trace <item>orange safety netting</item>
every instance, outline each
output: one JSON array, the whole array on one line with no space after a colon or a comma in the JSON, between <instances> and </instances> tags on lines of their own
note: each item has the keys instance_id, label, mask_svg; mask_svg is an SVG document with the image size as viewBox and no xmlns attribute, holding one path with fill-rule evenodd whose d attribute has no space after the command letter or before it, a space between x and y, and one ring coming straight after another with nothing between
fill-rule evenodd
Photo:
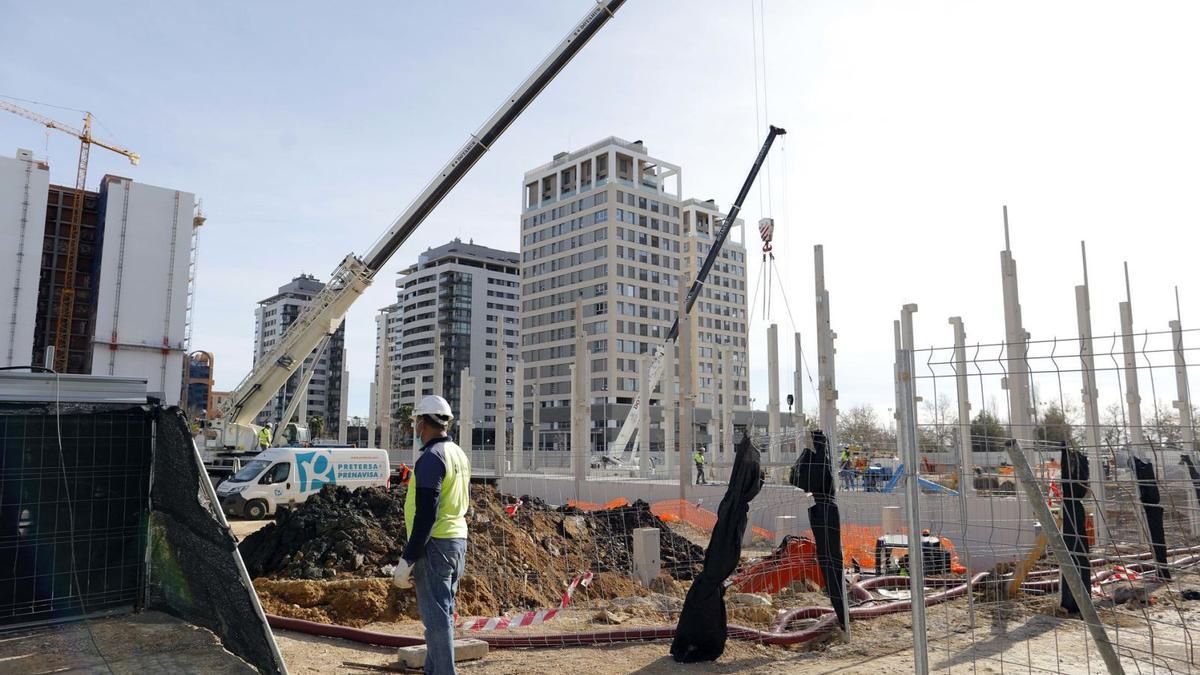
<instances>
[{"instance_id":1,"label":"orange safety netting","mask_svg":"<svg viewBox=\"0 0 1200 675\"><path fill-rule=\"evenodd\" d=\"M596 511L614 509L629 506L630 502L624 498L617 498L603 504L573 500L568 500L567 506L584 511Z\"/></svg>"},{"instance_id":2,"label":"orange safety netting","mask_svg":"<svg viewBox=\"0 0 1200 675\"><path fill-rule=\"evenodd\" d=\"M717 521L717 515L713 512L694 505L684 500L675 499L656 502L651 505L651 512L665 522L683 522L706 531L712 531ZM757 527L752 527L752 532L756 535L770 540L774 536L770 531Z\"/></svg>"}]
</instances>

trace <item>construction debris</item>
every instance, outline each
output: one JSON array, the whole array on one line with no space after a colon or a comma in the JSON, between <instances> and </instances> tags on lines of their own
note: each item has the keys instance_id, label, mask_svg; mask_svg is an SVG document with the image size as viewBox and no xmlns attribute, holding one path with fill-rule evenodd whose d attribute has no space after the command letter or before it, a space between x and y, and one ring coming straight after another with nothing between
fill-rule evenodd
<instances>
[{"instance_id":1,"label":"construction debris","mask_svg":"<svg viewBox=\"0 0 1200 675\"><path fill-rule=\"evenodd\" d=\"M581 599L628 597L646 594L630 578L633 529L640 527L658 527L662 532L663 587L694 577L703 560L703 549L673 532L652 513L645 501L605 511L585 512L570 508L554 509L539 500L522 497L520 509L507 510L518 499L501 495L491 486L472 486L472 507L468 515L470 531L466 567L457 598L460 616L493 616L512 611L557 607L570 581L587 570L597 573L590 586L577 591ZM403 514L405 489L367 488L353 491L329 485L296 509L280 511L275 521L247 537L238 548L269 612L316 621L355 625L416 615L410 594L394 591L381 569L397 561L406 541Z\"/></svg>"}]
</instances>

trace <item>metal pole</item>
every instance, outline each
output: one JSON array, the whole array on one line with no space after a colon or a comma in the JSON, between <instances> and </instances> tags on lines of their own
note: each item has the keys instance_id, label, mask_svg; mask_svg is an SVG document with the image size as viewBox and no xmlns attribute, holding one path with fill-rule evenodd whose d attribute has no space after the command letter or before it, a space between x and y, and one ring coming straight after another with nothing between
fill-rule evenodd
<instances>
[{"instance_id":1,"label":"metal pole","mask_svg":"<svg viewBox=\"0 0 1200 675\"><path fill-rule=\"evenodd\" d=\"M1079 351L1083 384L1081 395L1085 418L1084 438L1088 446L1092 465L1097 473L1092 487L1097 501L1097 507L1094 513L1094 530L1098 547L1107 545L1109 536L1105 511L1107 504L1104 465L1099 433L1100 423L1098 408L1098 392L1095 368L1089 285L1085 243L1081 241L1081 249L1084 283L1075 287L1078 332L1080 341Z\"/></svg>"},{"instance_id":2,"label":"metal pole","mask_svg":"<svg viewBox=\"0 0 1200 675\"><path fill-rule=\"evenodd\" d=\"M1061 532L1045 499L1038 487L1032 470L1017 441L1008 441L1005 447L1018 479L1024 486L1024 492L1041 526L1043 534L1055 557L1061 572L1073 596L1077 599L1080 612L1104 661L1110 674L1123 675L1124 671L1118 657L1092 602L1090 579L1085 583L1071 556Z\"/></svg>"},{"instance_id":3,"label":"metal pole","mask_svg":"<svg viewBox=\"0 0 1200 675\"><path fill-rule=\"evenodd\" d=\"M919 505L920 495L917 470L916 417L914 403L914 388L912 367L913 355L911 349L900 348L896 352L896 363L899 394L898 398L901 409L898 419L898 438L903 438L902 444L906 451L905 464L906 505L908 526L909 571L911 583L914 659L914 672L920 675L927 675L929 671L924 589L924 569ZM911 333L911 314L906 312L904 332Z\"/></svg>"},{"instance_id":4,"label":"metal pole","mask_svg":"<svg viewBox=\"0 0 1200 675\"><path fill-rule=\"evenodd\" d=\"M974 628L975 622L972 581L974 572L969 549L969 539L966 535L969 521L967 502L968 495L975 496L972 447L968 374L966 369L965 346L965 329L961 317L951 317L949 321L954 328L954 354L958 407L958 461L960 476L957 487L957 496L962 534L960 547L967 570L969 627Z\"/></svg>"}]
</instances>

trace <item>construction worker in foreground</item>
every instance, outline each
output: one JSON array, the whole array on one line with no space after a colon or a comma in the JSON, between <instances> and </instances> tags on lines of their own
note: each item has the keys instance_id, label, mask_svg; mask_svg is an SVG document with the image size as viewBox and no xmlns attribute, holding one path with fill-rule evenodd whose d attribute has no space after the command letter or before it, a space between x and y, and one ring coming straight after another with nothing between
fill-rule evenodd
<instances>
[{"instance_id":1,"label":"construction worker in foreground","mask_svg":"<svg viewBox=\"0 0 1200 675\"><path fill-rule=\"evenodd\" d=\"M431 395L424 398L412 413L416 433L423 443L409 483L404 511L408 542L393 573L393 583L400 588L409 588L415 585L419 611L425 628L426 654L424 672L438 675L455 673L453 622L455 611L455 597L464 569L468 531L465 516L470 503L470 463L465 453L446 433L453 416L449 404L440 396Z\"/></svg>"},{"instance_id":2,"label":"construction worker in foreground","mask_svg":"<svg viewBox=\"0 0 1200 675\"><path fill-rule=\"evenodd\" d=\"M271 438L271 433L270 424L261 428L258 433L258 443L260 451L270 448Z\"/></svg>"},{"instance_id":3,"label":"construction worker in foreground","mask_svg":"<svg viewBox=\"0 0 1200 675\"><path fill-rule=\"evenodd\" d=\"M705 447L701 446L694 454L693 458L697 473L696 480L696 484L707 484L707 483L704 471L705 459Z\"/></svg>"}]
</instances>

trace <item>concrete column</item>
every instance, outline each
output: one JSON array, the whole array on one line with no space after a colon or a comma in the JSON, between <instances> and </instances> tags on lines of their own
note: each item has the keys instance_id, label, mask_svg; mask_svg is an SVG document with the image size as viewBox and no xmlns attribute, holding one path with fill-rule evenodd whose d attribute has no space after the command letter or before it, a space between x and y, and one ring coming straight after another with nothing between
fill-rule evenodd
<instances>
[{"instance_id":1,"label":"concrete column","mask_svg":"<svg viewBox=\"0 0 1200 675\"><path fill-rule=\"evenodd\" d=\"M735 443L733 427L733 409L735 392L733 387L732 366L733 361L731 348L727 344L722 351L722 384L723 394L721 408L722 420L721 424L722 444L728 461L732 462L735 455Z\"/></svg>"},{"instance_id":2,"label":"concrete column","mask_svg":"<svg viewBox=\"0 0 1200 675\"><path fill-rule=\"evenodd\" d=\"M348 436L349 415L347 410L348 406L349 371L343 367L342 372L340 392L339 421L339 425L338 440L339 444L346 445Z\"/></svg>"},{"instance_id":3,"label":"concrete column","mask_svg":"<svg viewBox=\"0 0 1200 675\"><path fill-rule=\"evenodd\" d=\"M392 403L393 375L390 357L390 351L385 343L381 354L378 379L379 383L377 391L378 403L377 422L381 426L380 441L380 449L391 449L393 444L392 433Z\"/></svg>"},{"instance_id":4,"label":"concrete column","mask_svg":"<svg viewBox=\"0 0 1200 675\"><path fill-rule=\"evenodd\" d=\"M767 336L768 384L769 388L768 395L768 452L769 462L776 463L780 461L780 442L781 438L778 348L778 325L773 323L768 326Z\"/></svg>"},{"instance_id":5,"label":"concrete column","mask_svg":"<svg viewBox=\"0 0 1200 675\"><path fill-rule=\"evenodd\" d=\"M475 384L474 379L471 375L469 367L461 369L460 378L461 387L460 407L457 412L459 420L459 433L458 444L466 453L470 453L473 445L472 439L473 435L474 419L473 415L474 405Z\"/></svg>"},{"instance_id":6,"label":"concrete column","mask_svg":"<svg viewBox=\"0 0 1200 675\"><path fill-rule=\"evenodd\" d=\"M444 396L445 386L444 358L442 347L442 337L439 326L435 323L434 339L433 370L433 382L432 393L440 396Z\"/></svg>"},{"instance_id":7,"label":"concrete column","mask_svg":"<svg viewBox=\"0 0 1200 675\"><path fill-rule=\"evenodd\" d=\"M642 585L648 588L653 580L660 574L661 568L660 546L661 542L661 531L655 527L633 529L633 552L632 561L634 574Z\"/></svg>"},{"instance_id":8,"label":"concrete column","mask_svg":"<svg viewBox=\"0 0 1200 675\"><path fill-rule=\"evenodd\" d=\"M582 484L587 480L588 464L588 450L590 439L590 417L589 374L590 360L587 354L583 330L583 309L582 298L577 297L575 305L575 362L571 368L572 378L571 395L571 424L572 466L575 485L575 495L578 500L582 492Z\"/></svg>"},{"instance_id":9,"label":"concrete column","mask_svg":"<svg viewBox=\"0 0 1200 675\"><path fill-rule=\"evenodd\" d=\"M541 450L540 443L540 399L538 391L538 384L532 385L533 393L531 405L532 408L531 413L532 418L531 427L531 448L530 469L536 472L538 468L539 454Z\"/></svg>"},{"instance_id":10,"label":"concrete column","mask_svg":"<svg viewBox=\"0 0 1200 675\"><path fill-rule=\"evenodd\" d=\"M512 470L516 472L525 472L524 455L524 387L523 361L518 357L515 362L514 373L512 420L513 428L512 451Z\"/></svg>"},{"instance_id":11,"label":"concrete column","mask_svg":"<svg viewBox=\"0 0 1200 675\"><path fill-rule=\"evenodd\" d=\"M680 274L679 289L679 373L681 388L679 409L680 441L679 460L680 464L679 479L679 498L686 501L687 487L692 477L690 458L694 450L694 376L693 319L686 309L687 282Z\"/></svg>"},{"instance_id":12,"label":"concrete column","mask_svg":"<svg viewBox=\"0 0 1200 675\"><path fill-rule=\"evenodd\" d=\"M1177 397L1173 405L1179 412L1182 447L1194 454L1197 450L1190 400L1189 384L1181 324L1181 320L1169 321L1169 326L1173 339L1173 350L1177 390Z\"/></svg>"},{"instance_id":13,"label":"concrete column","mask_svg":"<svg viewBox=\"0 0 1200 675\"><path fill-rule=\"evenodd\" d=\"M836 387L834 342L837 336L831 327L830 296L825 286L823 252L823 246L817 244L814 248L816 291L816 305L818 340L818 389L820 398L819 419L819 426L827 436L831 450L836 449L839 440L837 430L837 405L838 393Z\"/></svg>"},{"instance_id":14,"label":"concrete column","mask_svg":"<svg viewBox=\"0 0 1200 675\"><path fill-rule=\"evenodd\" d=\"M1151 457L1145 441L1141 411L1141 403L1136 360L1136 347L1133 332L1132 303L1129 284L1128 267L1126 262L1125 273L1127 301L1119 303L1120 321L1122 337L1123 367L1125 380L1127 417L1129 425L1131 449L1136 456L1146 461ZM1161 473L1160 462L1155 462L1156 473Z\"/></svg>"},{"instance_id":15,"label":"concrete column","mask_svg":"<svg viewBox=\"0 0 1200 675\"><path fill-rule=\"evenodd\" d=\"M650 373L652 356L648 353L640 359L638 376L642 410L638 420L637 439L637 446L639 450L639 476L646 479L650 473L650 397L651 393L650 380Z\"/></svg>"},{"instance_id":16,"label":"concrete column","mask_svg":"<svg viewBox=\"0 0 1200 675\"><path fill-rule=\"evenodd\" d=\"M1097 381L1095 368L1089 287L1085 244L1081 242L1084 283L1075 287L1078 332L1080 341L1079 353L1083 385L1081 396L1085 419L1084 438L1089 450L1092 475L1095 479L1090 482L1099 505L1107 505L1104 475L1104 463L1099 432L1100 424ZM1093 514L1097 546L1107 545L1109 532L1104 508L1098 508Z\"/></svg>"},{"instance_id":17,"label":"concrete column","mask_svg":"<svg viewBox=\"0 0 1200 675\"><path fill-rule=\"evenodd\" d=\"M1032 447L1034 425L1031 390L1027 357L1029 336L1024 329L1019 298L1017 267L1010 248L1007 209L1005 205L1004 212L1005 249L1001 253L1002 284L1005 326L1006 330L1007 375L1005 379L1005 385L1008 391L1010 436L1024 442L1023 447L1027 449Z\"/></svg>"},{"instance_id":18,"label":"concrete column","mask_svg":"<svg viewBox=\"0 0 1200 675\"><path fill-rule=\"evenodd\" d=\"M421 445L421 441L419 437L415 432L415 414L410 416L410 432L412 436L412 452L411 461L414 466L419 457ZM424 371L418 371L415 375L415 386L412 404L414 412L422 399L423 377Z\"/></svg>"},{"instance_id":19,"label":"concrete column","mask_svg":"<svg viewBox=\"0 0 1200 675\"><path fill-rule=\"evenodd\" d=\"M379 402L376 392L376 381L369 382L369 397L370 403L368 409L367 432L367 447L373 447L376 442L376 431L378 427L376 414L379 406ZM380 443L379 447L385 449L388 447Z\"/></svg>"},{"instance_id":20,"label":"concrete column","mask_svg":"<svg viewBox=\"0 0 1200 675\"><path fill-rule=\"evenodd\" d=\"M495 408L495 418L494 431L495 445L494 449L496 466L495 475L499 478L505 474L507 461L507 422L509 411L507 378L508 380L508 356L504 336L504 315L497 315L497 332Z\"/></svg>"},{"instance_id":21,"label":"concrete column","mask_svg":"<svg viewBox=\"0 0 1200 675\"><path fill-rule=\"evenodd\" d=\"M969 383L965 352L965 329L961 317L950 317L949 322L954 328L954 366L956 377L959 450L959 463L961 479L958 486L959 492L965 495L974 495L973 452L971 433L971 407L969 399Z\"/></svg>"},{"instance_id":22,"label":"concrete column","mask_svg":"<svg viewBox=\"0 0 1200 675\"><path fill-rule=\"evenodd\" d=\"M802 439L806 428L804 409L803 355L800 332L794 332L794 359L793 393L795 401L794 416L794 424L797 430L796 434L798 441L797 446L798 452L801 447L800 439Z\"/></svg>"},{"instance_id":23,"label":"concrete column","mask_svg":"<svg viewBox=\"0 0 1200 675\"><path fill-rule=\"evenodd\" d=\"M675 439L676 409L675 401L676 395L674 388L675 378L675 361L673 357L674 347L668 343L663 365L663 373L660 383L660 396L662 415L661 425L664 439L664 474L668 474L675 463L676 444Z\"/></svg>"}]
</instances>

